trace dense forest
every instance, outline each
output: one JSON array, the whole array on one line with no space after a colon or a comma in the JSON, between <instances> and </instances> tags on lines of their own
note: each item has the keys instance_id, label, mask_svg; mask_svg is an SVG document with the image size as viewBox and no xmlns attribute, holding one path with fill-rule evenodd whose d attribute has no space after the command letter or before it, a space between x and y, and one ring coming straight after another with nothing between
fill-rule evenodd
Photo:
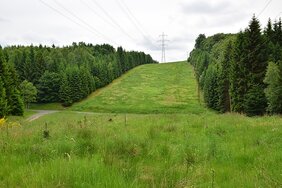
<instances>
[{"instance_id":1,"label":"dense forest","mask_svg":"<svg viewBox=\"0 0 282 188\"><path fill-rule=\"evenodd\" d=\"M0 117L8 115L22 115L24 110L24 106L28 107L30 102L48 103L55 102L60 102L65 106L69 106L78 101L86 97L92 92L108 84L127 71L141 64L157 63L151 56L141 52L130 51L130 52L125 51L121 46L116 49L111 46L106 44L102 45L96 45L81 43L73 43L71 46L59 47L54 46L50 47L40 45L38 46L10 46L4 48L0 47Z\"/></svg>"},{"instance_id":2,"label":"dense forest","mask_svg":"<svg viewBox=\"0 0 282 188\"><path fill-rule=\"evenodd\" d=\"M250 116L257 115L261 115L266 113L275 114L282 114L282 39L281 18L273 23L270 18L266 27L262 30L258 19L254 15L247 28L237 34L217 34L208 38L204 34L200 34L196 40L194 49L190 54L188 60L194 67L195 72L199 87L202 92L205 102L208 107L221 112L233 112L244 113Z\"/></svg>"}]
</instances>

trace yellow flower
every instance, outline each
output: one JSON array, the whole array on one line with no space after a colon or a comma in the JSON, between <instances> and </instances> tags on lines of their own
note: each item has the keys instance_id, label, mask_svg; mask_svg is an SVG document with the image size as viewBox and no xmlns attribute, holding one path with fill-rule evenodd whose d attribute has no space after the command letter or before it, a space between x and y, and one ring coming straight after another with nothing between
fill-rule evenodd
<instances>
[{"instance_id":1,"label":"yellow flower","mask_svg":"<svg viewBox=\"0 0 282 188\"><path fill-rule=\"evenodd\" d=\"M13 127L21 127L21 124L18 122L12 122L7 125L12 128Z\"/></svg>"},{"instance_id":2,"label":"yellow flower","mask_svg":"<svg viewBox=\"0 0 282 188\"><path fill-rule=\"evenodd\" d=\"M6 121L6 119L5 118L1 118L0 121L0 127L4 126L4 125Z\"/></svg>"}]
</instances>

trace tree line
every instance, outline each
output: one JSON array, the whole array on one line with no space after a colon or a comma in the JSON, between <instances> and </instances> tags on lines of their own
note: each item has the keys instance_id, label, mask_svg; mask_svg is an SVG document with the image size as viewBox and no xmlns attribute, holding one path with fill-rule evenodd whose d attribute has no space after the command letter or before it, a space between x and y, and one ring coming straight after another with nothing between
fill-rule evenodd
<instances>
[{"instance_id":1,"label":"tree line","mask_svg":"<svg viewBox=\"0 0 282 188\"><path fill-rule=\"evenodd\" d=\"M151 56L142 52L132 51L126 51L121 47L115 48L107 44L99 45L88 44L82 42L74 43L70 46L58 47L54 46L50 47L41 45L37 46L10 46L3 48L0 45L0 117L7 115L23 115L24 103L27 107L29 102L36 102L43 103L60 102L65 106L69 106L81 100L97 89L102 87L110 83L115 79L127 71L139 65L145 64L156 63Z\"/></svg>"},{"instance_id":2,"label":"tree line","mask_svg":"<svg viewBox=\"0 0 282 188\"><path fill-rule=\"evenodd\" d=\"M236 34L223 34L221 33L207 38L204 34L200 34L196 40L195 46L187 61L193 65L200 90L202 91L205 103L210 108L222 112L233 112L244 113L250 116L257 115L262 115L266 113L273 114L282 114L282 35L281 18L273 22L269 19L266 27L262 30L258 19L254 15L246 29Z\"/></svg>"}]
</instances>

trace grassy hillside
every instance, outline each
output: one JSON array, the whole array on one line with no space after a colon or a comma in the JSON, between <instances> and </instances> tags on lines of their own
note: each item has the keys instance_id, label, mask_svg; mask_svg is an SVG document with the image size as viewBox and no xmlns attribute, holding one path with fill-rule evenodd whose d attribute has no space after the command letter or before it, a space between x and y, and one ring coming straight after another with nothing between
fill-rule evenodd
<instances>
[{"instance_id":1,"label":"grassy hillside","mask_svg":"<svg viewBox=\"0 0 282 188\"><path fill-rule=\"evenodd\" d=\"M9 129L5 126L0 127L0 187L137 187L282 187L282 180L282 132L281 128L282 118L278 116L250 118L237 114L217 114L206 110L197 103L195 83L191 67L184 63L149 65L136 68L109 86L94 94L88 100L76 105L73 109L80 110L130 112L129 114L68 112L64 111L44 116L31 122L27 122L23 119L15 119L18 123L9 123ZM49 137L44 136L46 122ZM139 81L141 86L134 82ZM172 99L166 98L172 95Z\"/></svg>"},{"instance_id":2,"label":"grassy hillside","mask_svg":"<svg viewBox=\"0 0 282 188\"><path fill-rule=\"evenodd\" d=\"M178 62L180 63L159 64L143 65L132 70L106 87L94 93L87 99L73 106L71 110L100 112L113 112L136 113L201 113L206 111L206 109L198 104L196 83L194 77L192 66L184 62Z\"/></svg>"}]
</instances>

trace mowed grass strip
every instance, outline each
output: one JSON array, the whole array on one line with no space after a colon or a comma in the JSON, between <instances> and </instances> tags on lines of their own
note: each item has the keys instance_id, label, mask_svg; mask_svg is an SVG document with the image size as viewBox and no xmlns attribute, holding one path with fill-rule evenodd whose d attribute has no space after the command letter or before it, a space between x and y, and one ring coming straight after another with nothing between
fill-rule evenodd
<instances>
[{"instance_id":1,"label":"mowed grass strip","mask_svg":"<svg viewBox=\"0 0 282 188\"><path fill-rule=\"evenodd\" d=\"M94 92L93 94L83 101L74 105L70 110L82 111L105 112L132 113L192 113L199 114L207 111L203 106L199 105L197 95L196 80L195 82L192 66L185 62L177 62L179 63L156 64L142 65L130 71L106 87Z\"/></svg>"}]
</instances>

